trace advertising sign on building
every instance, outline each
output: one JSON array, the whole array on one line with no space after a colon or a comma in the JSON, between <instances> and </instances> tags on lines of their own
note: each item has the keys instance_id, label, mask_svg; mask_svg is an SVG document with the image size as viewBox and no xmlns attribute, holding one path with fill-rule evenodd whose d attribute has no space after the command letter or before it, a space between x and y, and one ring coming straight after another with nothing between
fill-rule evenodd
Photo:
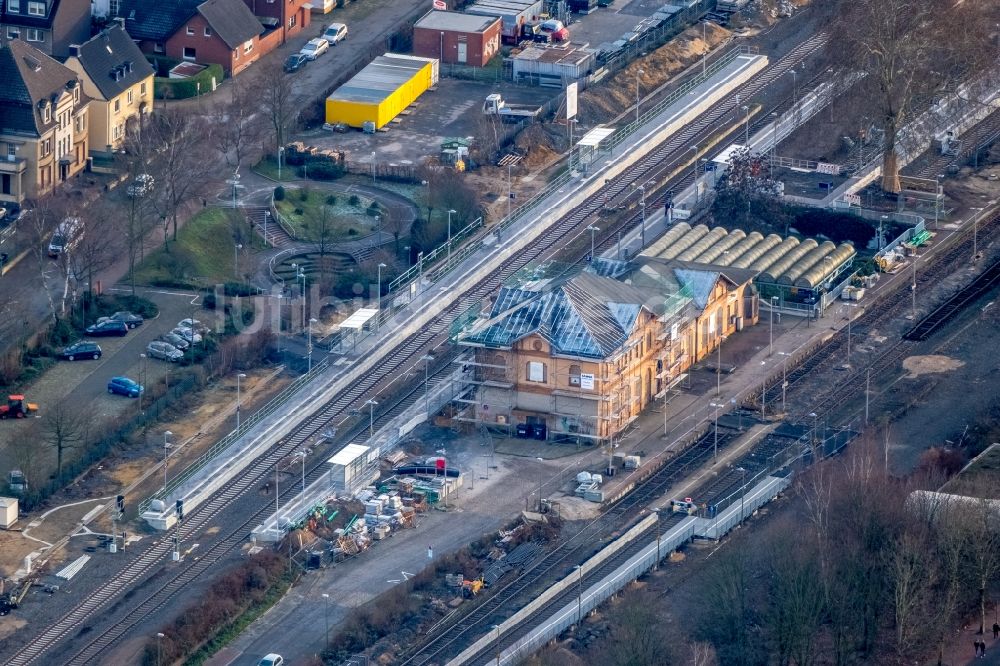
<instances>
[{"instance_id":1,"label":"advertising sign on building","mask_svg":"<svg viewBox=\"0 0 1000 666\"><path fill-rule=\"evenodd\" d=\"M581 388L585 390L594 390L594 382L595 378L594 374L585 374L580 375Z\"/></svg>"},{"instance_id":2,"label":"advertising sign on building","mask_svg":"<svg viewBox=\"0 0 1000 666\"><path fill-rule=\"evenodd\" d=\"M578 107L577 103L578 83L575 81L567 85L566 92L566 116L567 120L574 118L577 114Z\"/></svg>"},{"instance_id":3,"label":"advertising sign on building","mask_svg":"<svg viewBox=\"0 0 1000 666\"><path fill-rule=\"evenodd\" d=\"M433 10L447 10L448 8L446 2L443 0L433 0Z\"/></svg>"}]
</instances>

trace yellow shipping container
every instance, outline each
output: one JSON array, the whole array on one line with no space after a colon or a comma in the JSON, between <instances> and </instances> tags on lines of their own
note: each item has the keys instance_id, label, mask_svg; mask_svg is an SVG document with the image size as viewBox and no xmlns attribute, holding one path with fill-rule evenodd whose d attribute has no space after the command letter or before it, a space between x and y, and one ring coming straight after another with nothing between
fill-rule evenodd
<instances>
[{"instance_id":1,"label":"yellow shipping container","mask_svg":"<svg viewBox=\"0 0 1000 666\"><path fill-rule=\"evenodd\" d=\"M335 91L327 98L325 112L327 123L343 123L360 129L368 120L374 122L376 129L383 127L438 81L438 59L387 53L378 57Z\"/></svg>"}]
</instances>

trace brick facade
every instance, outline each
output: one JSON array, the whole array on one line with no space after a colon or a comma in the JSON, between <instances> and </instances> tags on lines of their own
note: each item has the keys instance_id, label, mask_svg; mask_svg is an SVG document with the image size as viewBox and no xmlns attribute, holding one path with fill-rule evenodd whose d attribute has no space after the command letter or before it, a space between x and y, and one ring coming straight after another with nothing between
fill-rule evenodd
<instances>
[{"instance_id":1,"label":"brick facade","mask_svg":"<svg viewBox=\"0 0 1000 666\"><path fill-rule=\"evenodd\" d=\"M413 48L414 54L422 57L437 58L446 63L483 67L499 52L501 37L501 22L497 20L483 32L443 30L430 28L414 27Z\"/></svg>"},{"instance_id":2,"label":"brick facade","mask_svg":"<svg viewBox=\"0 0 1000 666\"><path fill-rule=\"evenodd\" d=\"M203 16L196 14L183 24L165 43L165 53L170 58L204 64L218 64L222 66L227 76L235 75L260 58L264 51L260 46L260 37L255 37L234 49L230 48L211 28Z\"/></svg>"}]
</instances>

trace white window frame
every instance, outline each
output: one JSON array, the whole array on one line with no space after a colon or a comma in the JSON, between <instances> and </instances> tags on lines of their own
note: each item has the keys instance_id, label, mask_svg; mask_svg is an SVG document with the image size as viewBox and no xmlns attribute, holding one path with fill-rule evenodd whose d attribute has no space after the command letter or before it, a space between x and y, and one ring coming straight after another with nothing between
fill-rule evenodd
<instances>
[{"instance_id":1,"label":"white window frame","mask_svg":"<svg viewBox=\"0 0 1000 666\"><path fill-rule=\"evenodd\" d=\"M8 26L6 31L6 35L7 39L15 39L19 38L20 34L19 28L12 26Z\"/></svg>"},{"instance_id":2,"label":"white window frame","mask_svg":"<svg viewBox=\"0 0 1000 666\"><path fill-rule=\"evenodd\" d=\"M121 107L119 97L114 100L113 110L114 108L114 113L116 114L120 113Z\"/></svg>"},{"instance_id":3,"label":"white window frame","mask_svg":"<svg viewBox=\"0 0 1000 666\"><path fill-rule=\"evenodd\" d=\"M189 36L194 36L195 32L193 27L191 26L187 26L186 29L186 35Z\"/></svg>"},{"instance_id":4,"label":"white window frame","mask_svg":"<svg viewBox=\"0 0 1000 666\"><path fill-rule=\"evenodd\" d=\"M20 0L7 0L7 8L8 12L13 13L20 13Z\"/></svg>"},{"instance_id":5,"label":"white window frame","mask_svg":"<svg viewBox=\"0 0 1000 666\"><path fill-rule=\"evenodd\" d=\"M43 17L46 16L46 7L44 2L38 2L33 0L29 0L27 4L27 12L29 16L39 16Z\"/></svg>"},{"instance_id":6,"label":"white window frame","mask_svg":"<svg viewBox=\"0 0 1000 666\"><path fill-rule=\"evenodd\" d=\"M47 123L51 121L51 108L47 103L43 109L43 123Z\"/></svg>"},{"instance_id":7,"label":"white window frame","mask_svg":"<svg viewBox=\"0 0 1000 666\"><path fill-rule=\"evenodd\" d=\"M243 50L244 54L248 54L252 52L254 47L253 41L252 39L247 41L243 43Z\"/></svg>"},{"instance_id":8,"label":"white window frame","mask_svg":"<svg viewBox=\"0 0 1000 666\"><path fill-rule=\"evenodd\" d=\"M189 61L196 61L197 58L196 53L196 49L193 47L183 47L182 54L182 60ZM189 56L185 54L189 50L194 51L194 55Z\"/></svg>"},{"instance_id":9,"label":"white window frame","mask_svg":"<svg viewBox=\"0 0 1000 666\"><path fill-rule=\"evenodd\" d=\"M538 383L546 383L546 364L539 361L529 361L527 364L527 381Z\"/></svg>"},{"instance_id":10,"label":"white window frame","mask_svg":"<svg viewBox=\"0 0 1000 666\"><path fill-rule=\"evenodd\" d=\"M42 30L34 28L26 28L26 41L31 42L37 43L44 42L45 38L45 32Z\"/></svg>"},{"instance_id":11,"label":"white window frame","mask_svg":"<svg viewBox=\"0 0 1000 666\"><path fill-rule=\"evenodd\" d=\"M147 85L145 81L144 81L140 83L140 95L145 97L147 89Z\"/></svg>"},{"instance_id":12,"label":"white window frame","mask_svg":"<svg viewBox=\"0 0 1000 666\"><path fill-rule=\"evenodd\" d=\"M130 105L134 104L133 103L133 91L134 90L130 89L127 92L127 103Z\"/></svg>"},{"instance_id":13,"label":"white window frame","mask_svg":"<svg viewBox=\"0 0 1000 666\"><path fill-rule=\"evenodd\" d=\"M679 336L679 330L680 326L679 323L672 323L670 330L670 341L674 341L678 340Z\"/></svg>"},{"instance_id":14,"label":"white window frame","mask_svg":"<svg viewBox=\"0 0 1000 666\"><path fill-rule=\"evenodd\" d=\"M213 35L212 30L209 26L205 26L203 31L204 37L210 37Z\"/></svg>"}]
</instances>

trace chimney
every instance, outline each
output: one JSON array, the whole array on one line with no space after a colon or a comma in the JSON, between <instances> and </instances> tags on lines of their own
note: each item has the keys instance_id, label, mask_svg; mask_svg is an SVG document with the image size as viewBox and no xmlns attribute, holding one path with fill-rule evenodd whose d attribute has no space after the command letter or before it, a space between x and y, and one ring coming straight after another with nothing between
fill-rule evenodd
<instances>
[{"instance_id":1,"label":"chimney","mask_svg":"<svg viewBox=\"0 0 1000 666\"><path fill-rule=\"evenodd\" d=\"M72 44L68 46L69 50L69 57L81 57L81 45L77 44Z\"/></svg>"}]
</instances>

